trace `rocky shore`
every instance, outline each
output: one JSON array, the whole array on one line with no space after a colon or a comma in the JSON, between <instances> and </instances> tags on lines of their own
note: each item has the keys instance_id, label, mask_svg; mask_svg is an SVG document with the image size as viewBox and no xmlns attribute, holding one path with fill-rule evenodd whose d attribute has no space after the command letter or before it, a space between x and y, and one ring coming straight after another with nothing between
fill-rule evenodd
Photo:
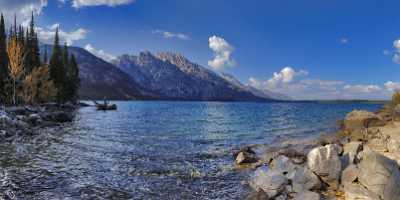
<instances>
[{"instance_id":1,"label":"rocky shore","mask_svg":"<svg viewBox=\"0 0 400 200\"><path fill-rule=\"evenodd\" d=\"M284 200L288 199L301 200L329 200L333 199L348 200L400 200L400 105L387 105L375 113L358 110L348 113L345 119L340 122L340 131L334 134L324 135L316 139L300 141L288 141L278 147L270 147L262 152L256 152L249 146L234 153L236 166L253 170L250 178L246 183L254 190L246 199L253 200Z\"/></svg>"},{"instance_id":2,"label":"rocky shore","mask_svg":"<svg viewBox=\"0 0 400 200\"><path fill-rule=\"evenodd\" d=\"M61 104L50 103L34 106L25 106L3 107L0 110L0 137L2 141L12 141L19 138L27 136L31 136L39 133L40 130L44 128L57 127L64 123L73 121L74 113L76 111L77 105L67 104Z\"/></svg>"}]
</instances>

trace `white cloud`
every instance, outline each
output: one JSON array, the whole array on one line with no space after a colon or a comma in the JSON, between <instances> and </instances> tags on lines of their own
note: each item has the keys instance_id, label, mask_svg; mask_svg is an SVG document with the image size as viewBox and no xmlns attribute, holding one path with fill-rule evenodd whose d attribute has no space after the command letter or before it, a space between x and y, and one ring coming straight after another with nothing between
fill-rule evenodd
<instances>
[{"instance_id":1,"label":"white cloud","mask_svg":"<svg viewBox=\"0 0 400 200\"><path fill-rule=\"evenodd\" d=\"M59 36L62 43L66 42L69 45L73 45L74 42L85 39L87 35L88 31L86 29L82 28L76 28L78 29L74 30L68 32L61 29L59 29ZM56 28L60 26L60 25L56 23L46 28L39 27L38 26L37 31L40 41L45 43L49 43L51 44L54 40L56 29Z\"/></svg>"},{"instance_id":2,"label":"white cloud","mask_svg":"<svg viewBox=\"0 0 400 200\"><path fill-rule=\"evenodd\" d=\"M382 90L383 89L376 85L363 85L360 84L356 85L346 85L343 87L344 91L354 94L367 93L373 93L378 92Z\"/></svg>"},{"instance_id":3,"label":"white cloud","mask_svg":"<svg viewBox=\"0 0 400 200\"><path fill-rule=\"evenodd\" d=\"M122 5L127 5L135 2L135 0L71 0L72 2L72 7L77 8L87 7L94 6L105 6L114 7Z\"/></svg>"},{"instance_id":4,"label":"white cloud","mask_svg":"<svg viewBox=\"0 0 400 200\"><path fill-rule=\"evenodd\" d=\"M392 61L398 64L400 64L400 39L398 39L394 41L393 44L394 49L395 49L393 53L392 52L393 58L392 56ZM390 53L389 50L388 52Z\"/></svg>"},{"instance_id":5,"label":"white cloud","mask_svg":"<svg viewBox=\"0 0 400 200\"><path fill-rule=\"evenodd\" d=\"M209 38L209 48L214 52L214 56L213 60L208 61L208 65L214 69L215 70L221 70L225 67L230 66L234 66L235 62L231 57L232 52L234 51L234 47L229 44L226 40L220 37L214 36L213 36Z\"/></svg>"},{"instance_id":6,"label":"white cloud","mask_svg":"<svg viewBox=\"0 0 400 200\"><path fill-rule=\"evenodd\" d=\"M112 61L113 60L117 58L114 55L107 53L103 50L100 49L100 50L94 48L91 44L87 44L84 48L91 53L96 56L108 62Z\"/></svg>"},{"instance_id":7,"label":"white cloud","mask_svg":"<svg viewBox=\"0 0 400 200\"><path fill-rule=\"evenodd\" d=\"M397 82L389 81L384 84L384 85L387 90L391 92L398 91L400 91L400 82Z\"/></svg>"},{"instance_id":8,"label":"white cloud","mask_svg":"<svg viewBox=\"0 0 400 200\"><path fill-rule=\"evenodd\" d=\"M299 70L297 71L291 67L285 67L279 72L275 72L271 78L266 80L261 80L254 77L250 77L247 84L261 90L267 90L287 95L299 100L322 99L386 99L390 96L391 92L388 88L396 88L400 89L400 83L388 82L385 85L385 89L377 85L368 84L364 85L360 84L353 85L347 84L343 81L333 80L311 79L307 78L308 72L304 70Z\"/></svg>"},{"instance_id":9,"label":"white cloud","mask_svg":"<svg viewBox=\"0 0 400 200\"><path fill-rule=\"evenodd\" d=\"M383 55L388 56L386 55L391 55L392 54L391 51L390 51L386 49L385 49L382 51Z\"/></svg>"},{"instance_id":10,"label":"white cloud","mask_svg":"<svg viewBox=\"0 0 400 200\"><path fill-rule=\"evenodd\" d=\"M155 30L151 32L154 34L156 34L160 35L165 38L170 39L176 38L178 39L185 40L189 40L190 38L190 37L182 33L175 33L167 31L159 30Z\"/></svg>"},{"instance_id":11,"label":"white cloud","mask_svg":"<svg viewBox=\"0 0 400 200\"><path fill-rule=\"evenodd\" d=\"M33 11L35 15L38 15L42 13L43 8L47 6L48 2L47 0L0 0L0 5L1 11L4 15L6 22L8 25L13 23L14 19L14 14L18 17L16 22L20 24L29 20L32 12Z\"/></svg>"},{"instance_id":12,"label":"white cloud","mask_svg":"<svg viewBox=\"0 0 400 200\"><path fill-rule=\"evenodd\" d=\"M345 44L347 44L349 41L349 39L345 37L343 37L340 39L340 43Z\"/></svg>"},{"instance_id":13,"label":"white cloud","mask_svg":"<svg viewBox=\"0 0 400 200\"><path fill-rule=\"evenodd\" d=\"M272 78L267 81L268 86L271 88L277 87L278 85L283 84L287 84L293 81L293 79L297 76L304 76L308 75L308 72L304 70L301 70L297 72L291 67L290 66L283 68L280 72L276 72L274 73Z\"/></svg>"}]
</instances>

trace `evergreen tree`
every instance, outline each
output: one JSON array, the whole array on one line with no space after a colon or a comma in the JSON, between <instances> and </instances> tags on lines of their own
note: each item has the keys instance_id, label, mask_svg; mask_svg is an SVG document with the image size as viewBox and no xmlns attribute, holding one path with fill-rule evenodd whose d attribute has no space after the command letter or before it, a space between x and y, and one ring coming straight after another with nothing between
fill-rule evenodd
<instances>
[{"instance_id":1,"label":"evergreen tree","mask_svg":"<svg viewBox=\"0 0 400 200\"><path fill-rule=\"evenodd\" d=\"M66 69L70 67L69 64L69 58L68 47L66 43L64 43L63 52L63 64L64 68L68 71L68 69Z\"/></svg>"},{"instance_id":2,"label":"evergreen tree","mask_svg":"<svg viewBox=\"0 0 400 200\"><path fill-rule=\"evenodd\" d=\"M31 72L34 68L38 67L41 65L40 58L40 53L37 34L36 34L35 30L34 15L32 11L30 26L29 27L29 31L27 32L26 41L26 48L27 54L26 61L25 65L27 66L27 73Z\"/></svg>"},{"instance_id":3,"label":"evergreen tree","mask_svg":"<svg viewBox=\"0 0 400 200\"><path fill-rule=\"evenodd\" d=\"M9 77L8 64L7 44L7 38L6 34L5 23L3 15L1 13L0 22L0 102L2 103L6 103L7 99L7 94L8 94L6 85Z\"/></svg>"},{"instance_id":4,"label":"evergreen tree","mask_svg":"<svg viewBox=\"0 0 400 200\"><path fill-rule=\"evenodd\" d=\"M21 26L19 26L17 36L18 43L19 42L22 44L26 43L25 42L25 38L24 33L25 35L24 28Z\"/></svg>"},{"instance_id":5,"label":"evergreen tree","mask_svg":"<svg viewBox=\"0 0 400 200\"><path fill-rule=\"evenodd\" d=\"M48 58L47 45L44 45L44 51L43 64L47 64L48 62Z\"/></svg>"},{"instance_id":6,"label":"evergreen tree","mask_svg":"<svg viewBox=\"0 0 400 200\"><path fill-rule=\"evenodd\" d=\"M72 53L71 56L68 63L70 63L69 64L67 72L67 81L65 90L66 94L66 100L73 102L76 102L78 99L78 90L80 86L79 71L78 65L75 57Z\"/></svg>"},{"instance_id":7,"label":"evergreen tree","mask_svg":"<svg viewBox=\"0 0 400 200\"><path fill-rule=\"evenodd\" d=\"M65 77L66 79L65 71L63 63L63 57L61 48L59 42L59 31L57 27L53 47L52 54L49 65L50 69L50 77L53 81L57 91L57 99L60 103L65 101L65 95L64 88Z\"/></svg>"}]
</instances>

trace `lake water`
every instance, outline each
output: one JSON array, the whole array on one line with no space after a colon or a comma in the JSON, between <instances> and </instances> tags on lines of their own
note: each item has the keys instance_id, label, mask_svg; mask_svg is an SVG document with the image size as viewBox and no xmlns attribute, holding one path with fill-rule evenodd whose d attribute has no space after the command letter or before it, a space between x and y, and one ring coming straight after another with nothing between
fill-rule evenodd
<instances>
[{"instance_id":1,"label":"lake water","mask_svg":"<svg viewBox=\"0 0 400 200\"><path fill-rule=\"evenodd\" d=\"M344 117L346 113L354 109L378 110L381 104L341 103L332 104L324 103L233 103L211 102L118 102L118 111L100 112L91 107L81 108L78 112L74 122L52 131L43 130L43 134L9 144L0 144L0 161L3 171L0 182L2 191L10 194L14 193L18 199L225 199L243 199L247 188L240 183L246 178L246 173L234 169L231 149L245 144L268 144L280 137L295 137L302 138L335 131L336 121Z\"/></svg>"}]
</instances>

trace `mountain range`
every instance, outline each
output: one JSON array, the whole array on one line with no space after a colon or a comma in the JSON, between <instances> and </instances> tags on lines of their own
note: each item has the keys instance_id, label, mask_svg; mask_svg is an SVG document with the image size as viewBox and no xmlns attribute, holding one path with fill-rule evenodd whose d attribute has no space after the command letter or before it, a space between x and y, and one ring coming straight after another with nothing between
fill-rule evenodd
<instances>
[{"instance_id":1,"label":"mountain range","mask_svg":"<svg viewBox=\"0 0 400 200\"><path fill-rule=\"evenodd\" d=\"M204 67L190 61L180 54L168 53L161 53L153 54L147 50L136 55L122 55L110 62L106 62L80 47L70 47L69 51L76 56L80 71L81 87L79 93L81 99L102 99L125 100L142 99L165 100L202 101L262 101L289 100L289 97L266 90L259 90L253 87L243 84L231 75L212 71ZM52 45L46 45L49 56L51 53ZM41 46L43 52L46 46Z\"/></svg>"}]
</instances>

